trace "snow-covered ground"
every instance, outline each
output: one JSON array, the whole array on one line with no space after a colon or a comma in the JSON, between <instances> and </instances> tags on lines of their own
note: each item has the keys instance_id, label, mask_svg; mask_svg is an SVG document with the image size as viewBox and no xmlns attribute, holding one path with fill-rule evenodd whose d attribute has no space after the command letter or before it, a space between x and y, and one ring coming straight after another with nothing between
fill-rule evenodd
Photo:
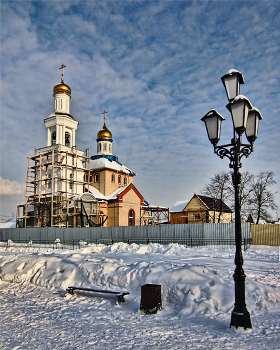
<instances>
[{"instance_id":1,"label":"snow-covered ground","mask_svg":"<svg viewBox=\"0 0 280 350\"><path fill-rule=\"evenodd\" d=\"M253 329L229 328L230 320L234 302L234 284L232 276L234 271L234 249L185 248L175 244L164 246L156 244L142 245L118 243L111 246L93 245L81 250L61 250L25 248L12 244L10 248L0 248L0 349L7 349L236 349L280 349L280 290L279 267L279 247L252 246L244 255L246 279L246 297L247 307L250 313ZM139 311L141 288L146 283L161 284L163 308L157 314L145 315ZM72 285L122 291L128 290L131 294L126 296L124 304L116 304L114 296L93 294L81 292L74 295L66 294L65 289Z\"/></svg>"}]
</instances>

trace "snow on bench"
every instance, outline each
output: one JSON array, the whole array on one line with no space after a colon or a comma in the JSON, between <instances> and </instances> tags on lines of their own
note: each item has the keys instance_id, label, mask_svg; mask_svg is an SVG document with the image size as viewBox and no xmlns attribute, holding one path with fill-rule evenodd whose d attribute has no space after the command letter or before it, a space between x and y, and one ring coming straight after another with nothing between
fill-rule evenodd
<instances>
[{"instance_id":1,"label":"snow on bench","mask_svg":"<svg viewBox=\"0 0 280 350\"><path fill-rule=\"evenodd\" d=\"M119 292L106 290L94 289L90 288L78 287L71 286L66 289L66 291L69 293L73 295L75 290L79 290L88 292L101 293L112 294L116 295L118 303L125 303L124 296L129 294L131 293L126 291L122 292Z\"/></svg>"}]
</instances>

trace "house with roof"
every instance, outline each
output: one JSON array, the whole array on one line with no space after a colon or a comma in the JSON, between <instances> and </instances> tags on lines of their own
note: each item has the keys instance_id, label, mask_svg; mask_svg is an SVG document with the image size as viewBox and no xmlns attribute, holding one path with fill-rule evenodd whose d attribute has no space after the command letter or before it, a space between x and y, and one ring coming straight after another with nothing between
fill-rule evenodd
<instances>
[{"instance_id":1,"label":"house with roof","mask_svg":"<svg viewBox=\"0 0 280 350\"><path fill-rule=\"evenodd\" d=\"M174 204L170 211L171 217L170 224L182 224L205 223L232 223L232 211L224 202L219 199L215 199L210 197L194 194L190 201L179 201Z\"/></svg>"}]
</instances>

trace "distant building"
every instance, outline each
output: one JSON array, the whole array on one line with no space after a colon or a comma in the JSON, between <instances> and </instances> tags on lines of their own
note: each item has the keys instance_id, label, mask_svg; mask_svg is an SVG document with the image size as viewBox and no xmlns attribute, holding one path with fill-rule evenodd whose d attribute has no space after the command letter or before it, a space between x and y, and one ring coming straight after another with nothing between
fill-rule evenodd
<instances>
[{"instance_id":1,"label":"distant building","mask_svg":"<svg viewBox=\"0 0 280 350\"><path fill-rule=\"evenodd\" d=\"M62 77L61 82L53 87L54 107L54 112L44 120L47 131L47 146L34 151L34 155L28 158L25 204L19 205L17 209L17 222L19 227L68 227L103 226L127 226L140 225L140 216L148 215L145 208L143 213L142 207L149 205L133 184L133 178L136 174L119 162L118 157L112 153L113 137L106 125L106 111L104 111L104 124L102 129L97 132L97 153L91 157L88 149L84 151L78 150L76 144L76 132L79 123L70 113L71 88L64 83L63 74L64 65L62 65Z\"/></svg>"},{"instance_id":2,"label":"distant building","mask_svg":"<svg viewBox=\"0 0 280 350\"><path fill-rule=\"evenodd\" d=\"M176 202L174 206L170 209L171 217L171 224L182 224L205 223L232 223L232 211L223 201L214 199L210 197L195 194L190 201L184 201Z\"/></svg>"}]
</instances>

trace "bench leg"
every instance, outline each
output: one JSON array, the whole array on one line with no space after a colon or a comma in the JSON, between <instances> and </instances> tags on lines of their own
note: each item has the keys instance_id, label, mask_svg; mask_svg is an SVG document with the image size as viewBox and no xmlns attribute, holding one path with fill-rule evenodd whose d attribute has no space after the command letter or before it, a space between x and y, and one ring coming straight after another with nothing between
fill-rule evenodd
<instances>
[{"instance_id":1,"label":"bench leg","mask_svg":"<svg viewBox=\"0 0 280 350\"><path fill-rule=\"evenodd\" d=\"M72 295L74 295L74 289L72 288L67 288L66 291Z\"/></svg>"},{"instance_id":2,"label":"bench leg","mask_svg":"<svg viewBox=\"0 0 280 350\"><path fill-rule=\"evenodd\" d=\"M122 295L117 295L117 302L120 303L124 303L125 301L124 296Z\"/></svg>"}]
</instances>

